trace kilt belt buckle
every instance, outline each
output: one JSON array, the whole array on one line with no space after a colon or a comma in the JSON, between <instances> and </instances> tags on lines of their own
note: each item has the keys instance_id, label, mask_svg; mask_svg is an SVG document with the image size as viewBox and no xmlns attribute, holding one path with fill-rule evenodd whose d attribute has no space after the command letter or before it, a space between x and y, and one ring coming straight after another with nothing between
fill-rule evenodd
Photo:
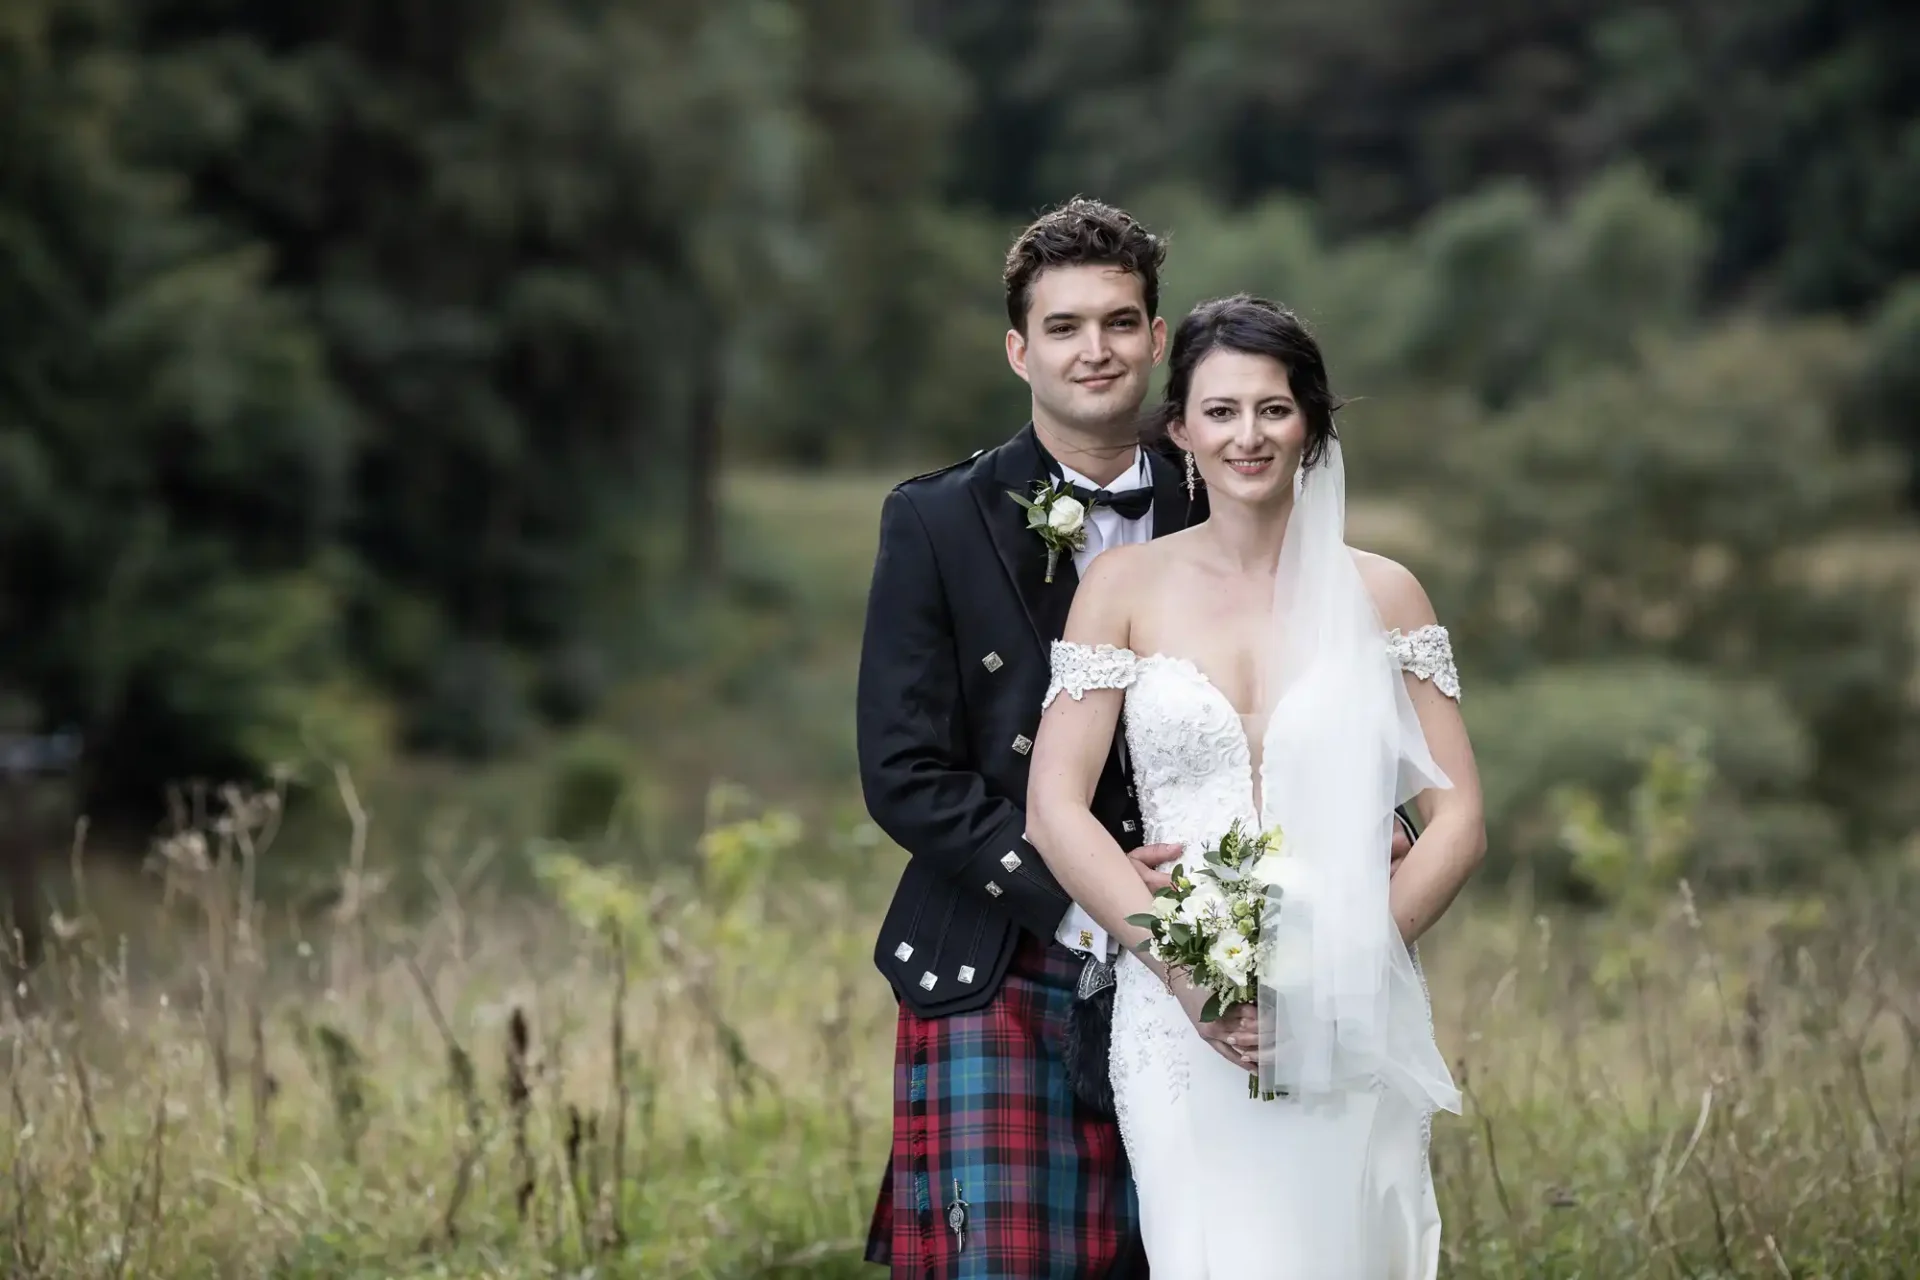
<instances>
[{"instance_id":1,"label":"kilt belt buckle","mask_svg":"<svg viewBox=\"0 0 1920 1280\"><path fill-rule=\"evenodd\" d=\"M961 1184L957 1178L953 1180L953 1194L949 1204L946 1216L948 1226L956 1236L956 1253L964 1252L964 1229L966 1225L969 1203L962 1196Z\"/></svg>"},{"instance_id":2,"label":"kilt belt buckle","mask_svg":"<svg viewBox=\"0 0 1920 1280\"><path fill-rule=\"evenodd\" d=\"M1113 965L1091 955L1087 959L1077 982L1076 999L1085 1002L1116 984L1115 970Z\"/></svg>"}]
</instances>

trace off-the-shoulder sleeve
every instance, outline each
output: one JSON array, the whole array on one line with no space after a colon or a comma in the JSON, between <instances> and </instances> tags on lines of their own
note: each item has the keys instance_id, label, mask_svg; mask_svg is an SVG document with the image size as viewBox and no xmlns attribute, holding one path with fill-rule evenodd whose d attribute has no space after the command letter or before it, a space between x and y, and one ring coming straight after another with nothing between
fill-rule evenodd
<instances>
[{"instance_id":1,"label":"off-the-shoulder sleeve","mask_svg":"<svg viewBox=\"0 0 1920 1280\"><path fill-rule=\"evenodd\" d=\"M1438 624L1429 624L1404 634L1396 628L1387 634L1389 647L1402 669L1431 683L1444 694L1458 701L1462 694L1448 633L1445 627Z\"/></svg>"},{"instance_id":2,"label":"off-the-shoulder sleeve","mask_svg":"<svg viewBox=\"0 0 1920 1280\"><path fill-rule=\"evenodd\" d=\"M1102 689L1124 690L1134 682L1137 659L1132 650L1107 644L1092 646L1068 641L1054 641L1051 647L1051 682L1042 706L1044 712L1062 691L1078 702L1088 690Z\"/></svg>"}]
</instances>

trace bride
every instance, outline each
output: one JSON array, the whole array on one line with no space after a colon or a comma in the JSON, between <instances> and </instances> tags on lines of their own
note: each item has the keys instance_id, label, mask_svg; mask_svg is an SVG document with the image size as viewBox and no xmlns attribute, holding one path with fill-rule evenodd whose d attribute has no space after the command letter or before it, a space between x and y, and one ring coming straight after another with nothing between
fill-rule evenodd
<instances>
[{"instance_id":1,"label":"bride","mask_svg":"<svg viewBox=\"0 0 1920 1280\"><path fill-rule=\"evenodd\" d=\"M1210 493L1210 518L1187 530L1101 555L1076 593L1032 757L1028 835L1071 897L1129 949L1119 961L1110 1064L1121 1127L1139 1197L1143 1238L1155 1280L1430 1280L1438 1271L1440 1224L1428 1167L1427 1135L1433 1110L1459 1111L1459 1096L1434 1039L1427 995L1411 947L1448 906L1485 849L1480 795L1447 637L1418 581L1397 563L1344 545L1344 468L1323 361L1314 339L1289 311L1243 295L1198 306L1175 337L1164 411L1167 432ZM1180 844L1195 858L1239 819L1253 830L1281 827L1289 875L1259 941L1259 1001L1203 1023L1205 993L1137 950L1147 935L1126 918L1148 910L1151 894L1088 805L1122 719L1148 844ZM1391 877L1387 857L1393 806L1411 797L1424 820L1421 838ZM1249 1098L1249 1071L1278 1098Z\"/></svg>"}]
</instances>

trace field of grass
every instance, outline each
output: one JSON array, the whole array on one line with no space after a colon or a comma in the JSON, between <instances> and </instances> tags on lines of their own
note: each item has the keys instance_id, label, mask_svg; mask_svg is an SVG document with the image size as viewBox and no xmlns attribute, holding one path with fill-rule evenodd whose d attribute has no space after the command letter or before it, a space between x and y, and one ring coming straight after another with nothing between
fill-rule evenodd
<instances>
[{"instance_id":1,"label":"field of grass","mask_svg":"<svg viewBox=\"0 0 1920 1280\"><path fill-rule=\"evenodd\" d=\"M404 919L381 906L378 874L349 846L333 906L299 918L252 900L250 888L275 818L272 801L254 797L159 849L150 880L165 905L130 902L128 885L82 878L51 963L0 1006L7 1121L0 1125L0 1265L9 1276L469 1276L822 1277L862 1275L857 1247L885 1145L892 1004L865 957L876 915L841 883L806 871L861 851L880 877L896 858L861 832L810 832L785 814L725 808L676 873L640 880L618 869L617 848L528 850L545 889L537 900L506 900L454 860L433 872L438 907ZM1535 912L1523 896L1462 906L1427 945L1440 1039L1469 1098L1465 1116L1438 1118L1434 1157L1452 1277L1900 1277L1918 1255L1920 951L1911 926L1920 876L1894 875L1827 902L1694 904L1683 888L1627 920Z\"/></svg>"}]
</instances>

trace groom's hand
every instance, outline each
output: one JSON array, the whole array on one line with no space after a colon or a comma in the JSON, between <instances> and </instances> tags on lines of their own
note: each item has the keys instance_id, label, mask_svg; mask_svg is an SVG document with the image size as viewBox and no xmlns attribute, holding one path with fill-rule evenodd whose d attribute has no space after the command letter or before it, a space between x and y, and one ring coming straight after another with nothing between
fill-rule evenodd
<instances>
[{"instance_id":1,"label":"groom's hand","mask_svg":"<svg viewBox=\"0 0 1920 1280\"><path fill-rule=\"evenodd\" d=\"M1150 893L1171 886L1171 877L1157 869L1160 865L1177 860L1183 854L1183 846L1175 844L1157 844L1143 846L1126 854Z\"/></svg>"}]
</instances>

